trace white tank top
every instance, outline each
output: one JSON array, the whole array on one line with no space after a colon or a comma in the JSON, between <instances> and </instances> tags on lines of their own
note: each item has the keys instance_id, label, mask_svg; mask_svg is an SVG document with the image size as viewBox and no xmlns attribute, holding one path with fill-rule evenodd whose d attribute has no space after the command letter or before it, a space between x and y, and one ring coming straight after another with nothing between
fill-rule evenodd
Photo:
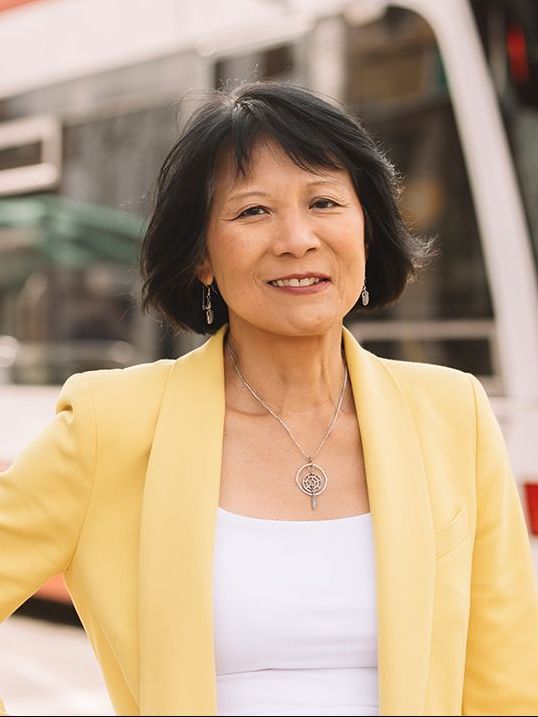
<instances>
[{"instance_id":1,"label":"white tank top","mask_svg":"<svg viewBox=\"0 0 538 717\"><path fill-rule=\"evenodd\" d=\"M375 607L375 581L371 513L346 518L305 521L271 520L240 516L218 507L214 571L214 617L218 715L378 715L377 654L377 633Z\"/></svg>"}]
</instances>

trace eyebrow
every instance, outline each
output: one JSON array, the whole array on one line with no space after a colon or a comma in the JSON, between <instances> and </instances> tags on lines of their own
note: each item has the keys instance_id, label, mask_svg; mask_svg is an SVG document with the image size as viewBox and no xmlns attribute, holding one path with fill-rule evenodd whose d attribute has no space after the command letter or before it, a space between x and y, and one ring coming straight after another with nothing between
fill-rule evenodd
<instances>
[{"instance_id":1,"label":"eyebrow","mask_svg":"<svg viewBox=\"0 0 538 717\"><path fill-rule=\"evenodd\" d=\"M228 197L226 201L229 202L245 199L254 196L270 196L270 193L263 190L250 190L248 191L233 193ZM343 186L341 181L335 178L326 179L320 178L307 182L306 187L312 187L318 185L322 185L326 186L332 184L336 184Z\"/></svg>"}]
</instances>

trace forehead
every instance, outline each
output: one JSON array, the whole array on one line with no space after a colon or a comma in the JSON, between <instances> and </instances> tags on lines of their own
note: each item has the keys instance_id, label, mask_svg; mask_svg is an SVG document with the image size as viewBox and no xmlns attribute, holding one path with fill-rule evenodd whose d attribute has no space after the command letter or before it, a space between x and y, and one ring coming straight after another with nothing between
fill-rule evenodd
<instances>
[{"instance_id":1,"label":"forehead","mask_svg":"<svg viewBox=\"0 0 538 717\"><path fill-rule=\"evenodd\" d=\"M315 166L303 165L287 153L283 147L274 140L270 139L259 139L253 146L242 167L238 162L234 148L229 146L220 153L215 166L215 189L228 193L249 184L262 181L269 182L274 178L277 171L279 175L283 172L303 174L305 180L330 181L350 181L348 170L339 167Z\"/></svg>"}]
</instances>

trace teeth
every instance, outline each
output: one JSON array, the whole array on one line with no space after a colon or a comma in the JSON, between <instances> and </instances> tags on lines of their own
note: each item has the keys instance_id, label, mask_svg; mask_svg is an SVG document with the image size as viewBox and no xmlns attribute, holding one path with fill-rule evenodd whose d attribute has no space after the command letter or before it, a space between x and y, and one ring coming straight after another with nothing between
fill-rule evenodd
<instances>
[{"instance_id":1,"label":"teeth","mask_svg":"<svg viewBox=\"0 0 538 717\"><path fill-rule=\"evenodd\" d=\"M269 282L273 285L282 287L285 286L299 287L302 286L308 286L316 284L323 280L317 277L308 277L303 279L284 279L276 280Z\"/></svg>"}]
</instances>

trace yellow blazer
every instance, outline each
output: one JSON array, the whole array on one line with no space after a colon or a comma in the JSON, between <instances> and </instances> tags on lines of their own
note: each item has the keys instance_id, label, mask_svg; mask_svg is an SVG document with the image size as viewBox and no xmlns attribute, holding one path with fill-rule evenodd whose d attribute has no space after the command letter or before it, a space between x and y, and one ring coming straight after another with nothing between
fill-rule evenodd
<instances>
[{"instance_id":1,"label":"yellow blazer","mask_svg":"<svg viewBox=\"0 0 538 717\"><path fill-rule=\"evenodd\" d=\"M0 477L0 618L7 616L52 574L63 571L76 607L98 657L117 713L128 715L216 715L216 692L212 616L212 561L216 508L218 504L224 415L223 328L202 347L176 360L161 360L124 369L92 371L74 375L64 385L57 403L57 417ZM445 367L383 359L367 351L344 329L344 346L363 444L368 489L373 521L376 568L380 715L538 715L538 596L526 525L500 430L481 384L471 375Z\"/></svg>"}]
</instances>

